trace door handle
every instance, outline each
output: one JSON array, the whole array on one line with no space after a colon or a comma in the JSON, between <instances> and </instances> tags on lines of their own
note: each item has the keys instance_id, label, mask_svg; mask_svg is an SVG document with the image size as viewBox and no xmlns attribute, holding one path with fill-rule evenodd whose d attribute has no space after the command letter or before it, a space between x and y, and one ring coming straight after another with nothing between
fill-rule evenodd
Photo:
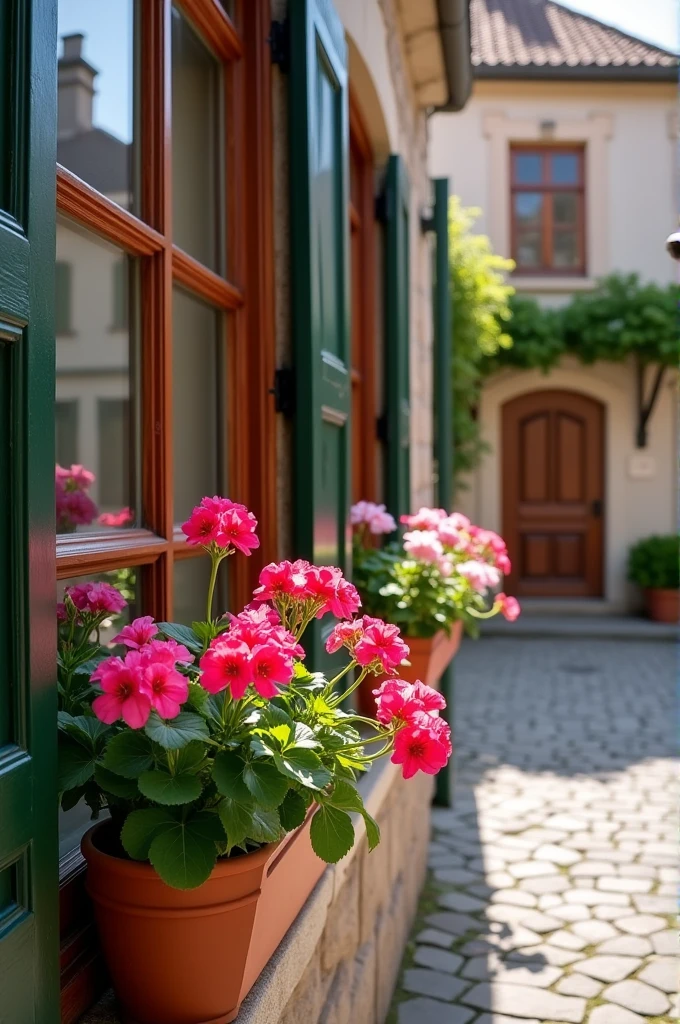
<instances>
[{"instance_id":1,"label":"door handle","mask_svg":"<svg viewBox=\"0 0 680 1024\"><path fill-rule=\"evenodd\" d=\"M592 501L591 508L591 512L594 518L601 518L603 513L603 503L601 499L596 499Z\"/></svg>"}]
</instances>

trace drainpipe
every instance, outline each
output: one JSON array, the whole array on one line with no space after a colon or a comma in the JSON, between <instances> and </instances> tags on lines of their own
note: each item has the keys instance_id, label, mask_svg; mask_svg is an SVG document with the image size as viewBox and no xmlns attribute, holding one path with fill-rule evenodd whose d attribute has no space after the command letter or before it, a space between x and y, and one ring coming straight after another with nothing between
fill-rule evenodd
<instances>
[{"instance_id":1,"label":"drainpipe","mask_svg":"<svg viewBox=\"0 0 680 1024\"><path fill-rule=\"evenodd\" d=\"M469 12L469 0L437 0L440 34L442 43L445 67L449 90L449 98L445 104L435 108L432 112L456 112L463 108L469 97L472 84L470 17Z\"/></svg>"}]
</instances>

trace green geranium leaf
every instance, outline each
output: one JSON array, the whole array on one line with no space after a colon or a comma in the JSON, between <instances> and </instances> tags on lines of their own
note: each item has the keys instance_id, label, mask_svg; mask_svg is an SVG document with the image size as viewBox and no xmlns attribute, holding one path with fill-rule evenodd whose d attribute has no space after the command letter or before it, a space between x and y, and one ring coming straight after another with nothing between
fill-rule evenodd
<instances>
[{"instance_id":1,"label":"green geranium leaf","mask_svg":"<svg viewBox=\"0 0 680 1024\"><path fill-rule=\"evenodd\" d=\"M255 808L251 813L251 821L248 836L256 842L265 843L272 843L278 841L281 837L281 825L278 811L275 809L266 811L261 808Z\"/></svg>"},{"instance_id":2,"label":"green geranium leaf","mask_svg":"<svg viewBox=\"0 0 680 1024\"><path fill-rule=\"evenodd\" d=\"M274 739L271 738L269 733L263 733L265 734L253 736L250 742L250 749L255 758L272 757L280 748L280 743Z\"/></svg>"},{"instance_id":3,"label":"green geranium leaf","mask_svg":"<svg viewBox=\"0 0 680 1024\"><path fill-rule=\"evenodd\" d=\"M61 797L61 809L65 812L76 806L85 794L86 786L83 785L64 791Z\"/></svg>"},{"instance_id":4,"label":"green geranium leaf","mask_svg":"<svg viewBox=\"0 0 680 1024\"><path fill-rule=\"evenodd\" d=\"M171 811L164 808L148 808L132 811L126 818L121 831L121 841L125 850L132 859L139 860L148 860L150 846L155 837L165 828L172 827L176 820Z\"/></svg>"},{"instance_id":5,"label":"green geranium leaf","mask_svg":"<svg viewBox=\"0 0 680 1024\"><path fill-rule=\"evenodd\" d=\"M314 732L310 727L300 722L295 722L295 728L294 739L291 745L297 748L305 748L312 749L317 748L321 745L318 741Z\"/></svg>"},{"instance_id":6,"label":"green geranium leaf","mask_svg":"<svg viewBox=\"0 0 680 1024\"><path fill-rule=\"evenodd\" d=\"M95 767L96 755L82 744L68 737L62 736L59 741L58 756L58 788L60 793L82 785L90 779L94 773Z\"/></svg>"},{"instance_id":7,"label":"green geranium leaf","mask_svg":"<svg viewBox=\"0 0 680 1024\"><path fill-rule=\"evenodd\" d=\"M202 811L184 821L176 820L158 832L150 845L149 858L156 871L167 884L177 889L189 889L198 887L209 877L215 865L217 854L216 842L225 840L224 832L216 814Z\"/></svg>"},{"instance_id":8,"label":"green geranium leaf","mask_svg":"<svg viewBox=\"0 0 680 1024\"><path fill-rule=\"evenodd\" d=\"M90 751L94 752L102 749L105 736L111 732L110 727L95 717L66 715L62 712L58 721L59 729L83 745Z\"/></svg>"},{"instance_id":9,"label":"green geranium leaf","mask_svg":"<svg viewBox=\"0 0 680 1024\"><path fill-rule=\"evenodd\" d=\"M221 822L227 836L228 852L235 846L245 847L245 840L251 833L253 813L252 803L244 804L225 796L218 806L218 811Z\"/></svg>"},{"instance_id":10,"label":"green geranium leaf","mask_svg":"<svg viewBox=\"0 0 680 1024\"><path fill-rule=\"evenodd\" d=\"M176 753L173 771L177 774L185 772L196 772L201 766L205 758L206 750L204 742L197 740L191 742Z\"/></svg>"},{"instance_id":11,"label":"green geranium leaf","mask_svg":"<svg viewBox=\"0 0 680 1024\"><path fill-rule=\"evenodd\" d=\"M327 803L336 808L346 811L355 811L362 815L366 828L369 851L373 850L380 842L380 830L378 824L365 809L362 798L357 790L349 781L339 780L335 784L331 794L327 799Z\"/></svg>"},{"instance_id":12,"label":"green geranium leaf","mask_svg":"<svg viewBox=\"0 0 680 1024\"><path fill-rule=\"evenodd\" d=\"M271 701L263 712L263 718L269 726L286 725L293 729L293 721L285 710Z\"/></svg>"},{"instance_id":13,"label":"green geranium leaf","mask_svg":"<svg viewBox=\"0 0 680 1024\"><path fill-rule=\"evenodd\" d=\"M378 824L364 808L361 813L365 824L368 844L369 852L373 850L380 843L380 829Z\"/></svg>"},{"instance_id":14,"label":"green geranium leaf","mask_svg":"<svg viewBox=\"0 0 680 1024\"><path fill-rule=\"evenodd\" d=\"M229 752L220 752L214 759L212 775L218 790L220 794L234 801L245 805L250 804L252 800L251 793L244 781L245 761L235 753Z\"/></svg>"},{"instance_id":15,"label":"green geranium leaf","mask_svg":"<svg viewBox=\"0 0 680 1024\"><path fill-rule=\"evenodd\" d=\"M198 776L189 772L178 773L173 775L163 770L142 772L138 780L139 791L150 800L163 805L176 805L190 803L197 799L200 795L203 787Z\"/></svg>"},{"instance_id":16,"label":"green geranium leaf","mask_svg":"<svg viewBox=\"0 0 680 1024\"><path fill-rule=\"evenodd\" d=\"M304 822L307 811L307 805L304 798L300 794L291 788L286 795L279 809L280 819L282 827L288 832L297 828Z\"/></svg>"},{"instance_id":17,"label":"green geranium leaf","mask_svg":"<svg viewBox=\"0 0 680 1024\"><path fill-rule=\"evenodd\" d=\"M209 738L209 731L206 722L199 715L189 712L182 711L174 719L164 720L153 710L146 725L145 731L148 736L167 750L178 750L184 747L194 740Z\"/></svg>"},{"instance_id":18,"label":"green geranium leaf","mask_svg":"<svg viewBox=\"0 0 680 1024\"><path fill-rule=\"evenodd\" d=\"M159 632L163 634L166 638L172 639L185 646L194 654L200 653L203 649L203 645L201 640L191 628L183 624L162 622L157 624Z\"/></svg>"},{"instance_id":19,"label":"green geranium leaf","mask_svg":"<svg viewBox=\"0 0 680 1024\"><path fill-rule=\"evenodd\" d=\"M104 766L111 771L126 778L137 778L142 772L150 768L153 762L151 742L143 732L129 730L114 736L108 743L104 758Z\"/></svg>"},{"instance_id":20,"label":"green geranium leaf","mask_svg":"<svg viewBox=\"0 0 680 1024\"><path fill-rule=\"evenodd\" d=\"M83 675L90 677L92 673L101 662L110 656L108 651L101 651L96 653L86 661L82 663L74 669L74 674Z\"/></svg>"},{"instance_id":21,"label":"green geranium leaf","mask_svg":"<svg viewBox=\"0 0 680 1024\"><path fill-rule=\"evenodd\" d=\"M246 763L243 773L243 780L254 800L257 805L266 810L270 810L280 805L284 798L289 788L287 780L280 773L274 764L258 760Z\"/></svg>"},{"instance_id":22,"label":"green geranium leaf","mask_svg":"<svg viewBox=\"0 0 680 1024\"><path fill-rule=\"evenodd\" d=\"M335 863L348 853L354 843L354 829L351 818L347 812L328 806L321 806L313 816L311 824L310 835L312 846L316 854L327 863Z\"/></svg>"},{"instance_id":23,"label":"green geranium leaf","mask_svg":"<svg viewBox=\"0 0 680 1024\"><path fill-rule=\"evenodd\" d=\"M131 800L137 798L139 794L136 780L125 778L120 775L114 773L98 763L95 768L94 779L97 784L106 792L127 800Z\"/></svg>"},{"instance_id":24,"label":"green geranium leaf","mask_svg":"<svg viewBox=\"0 0 680 1024\"><path fill-rule=\"evenodd\" d=\"M210 697L207 691L198 683L191 681L189 682L187 704L196 711L201 712L206 710Z\"/></svg>"},{"instance_id":25,"label":"green geranium leaf","mask_svg":"<svg viewBox=\"0 0 680 1024\"><path fill-rule=\"evenodd\" d=\"M279 772L311 789L321 790L330 783L332 777L330 771L324 767L319 757L310 749L293 747L288 749L284 754L276 754L274 760Z\"/></svg>"}]
</instances>

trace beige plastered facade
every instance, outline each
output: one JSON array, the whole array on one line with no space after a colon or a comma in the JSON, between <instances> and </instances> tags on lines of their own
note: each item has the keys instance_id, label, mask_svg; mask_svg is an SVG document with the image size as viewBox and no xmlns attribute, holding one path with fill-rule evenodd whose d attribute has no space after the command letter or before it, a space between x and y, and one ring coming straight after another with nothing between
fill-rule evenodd
<instances>
[{"instance_id":1,"label":"beige plastered facade","mask_svg":"<svg viewBox=\"0 0 680 1024\"><path fill-rule=\"evenodd\" d=\"M677 279L676 266L665 253L664 240L677 223L677 92L672 84L654 83L476 82L469 105L458 115L435 115L431 123L430 168L432 176L448 176L464 205L482 208L475 229L490 236L495 251L510 256L509 150L512 142L582 143L585 149L587 269L583 278L512 277L512 285L545 305L560 306L574 294L592 289L598 277L614 272L637 272L642 280L664 284ZM677 378L669 370L649 424L647 448L636 449L636 380L633 364L599 363L589 367L569 358L547 375L537 371L503 371L485 384L479 410L479 422L490 451L459 493L459 506L484 526L502 531L502 410L505 402L538 389L562 389L587 395L602 403L605 415L605 505L603 600L613 609L633 608L640 597L624 580L628 549L634 541L649 534L674 532L677 521Z\"/></svg>"}]
</instances>

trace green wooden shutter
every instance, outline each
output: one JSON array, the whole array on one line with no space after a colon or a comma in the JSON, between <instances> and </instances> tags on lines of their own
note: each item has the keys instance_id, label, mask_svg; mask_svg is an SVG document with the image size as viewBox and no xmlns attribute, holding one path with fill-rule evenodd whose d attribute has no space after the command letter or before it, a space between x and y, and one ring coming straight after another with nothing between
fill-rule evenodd
<instances>
[{"instance_id":1,"label":"green wooden shutter","mask_svg":"<svg viewBox=\"0 0 680 1024\"><path fill-rule=\"evenodd\" d=\"M295 365L295 467L294 540L297 555L321 564L333 564L350 570L351 538L348 525L350 449L349 426L350 402L348 244L348 135L347 53L343 28L329 0L292 0L290 7L290 163L292 323Z\"/></svg>"},{"instance_id":2,"label":"green wooden shutter","mask_svg":"<svg viewBox=\"0 0 680 1024\"><path fill-rule=\"evenodd\" d=\"M409 364L410 332L409 309L410 268L409 221L409 183L404 162L400 154L389 157L385 186L385 343L386 393L386 500L389 511L397 518L410 511L410 382Z\"/></svg>"},{"instance_id":3,"label":"green wooden shutter","mask_svg":"<svg viewBox=\"0 0 680 1024\"><path fill-rule=\"evenodd\" d=\"M55 267L55 331L57 335L70 332L72 328L71 316L72 304L72 268L69 263L58 261Z\"/></svg>"},{"instance_id":4,"label":"green wooden shutter","mask_svg":"<svg viewBox=\"0 0 680 1024\"><path fill-rule=\"evenodd\" d=\"M57 0L4 0L0 5L0 474L4 492L0 507L0 866L0 1021L7 1024L56 1024L59 1018L58 963L58 857L56 755L56 669L54 473L54 312Z\"/></svg>"}]
</instances>

